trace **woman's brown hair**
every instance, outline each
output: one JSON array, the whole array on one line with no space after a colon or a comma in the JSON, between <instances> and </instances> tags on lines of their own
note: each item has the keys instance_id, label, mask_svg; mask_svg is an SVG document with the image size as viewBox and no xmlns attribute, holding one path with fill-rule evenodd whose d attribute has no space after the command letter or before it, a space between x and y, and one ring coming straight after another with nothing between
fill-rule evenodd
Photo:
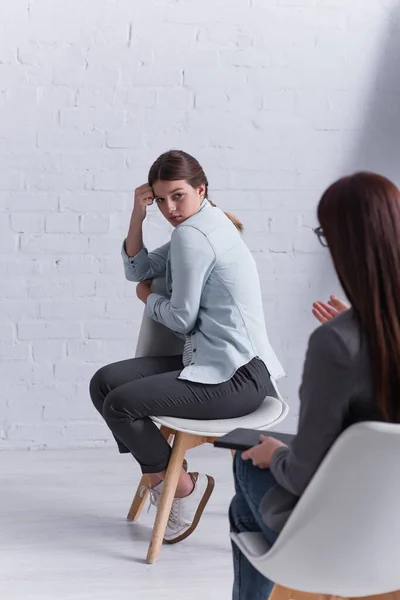
<instances>
[{"instance_id":1,"label":"woman's brown hair","mask_svg":"<svg viewBox=\"0 0 400 600\"><path fill-rule=\"evenodd\" d=\"M208 181L203 169L197 160L186 152L178 150L171 150L161 155L154 163L150 169L148 177L148 182L151 187L157 181L169 181L184 180L194 188L205 185L205 197L212 206L216 206L208 197ZM235 217L228 212L224 212L241 234L244 229L242 223Z\"/></svg>"},{"instance_id":2,"label":"woman's brown hair","mask_svg":"<svg viewBox=\"0 0 400 600\"><path fill-rule=\"evenodd\" d=\"M338 276L351 303L369 349L376 398L384 420L395 422L400 421L400 192L394 184L383 176L362 172L341 179L328 188L322 197L318 209L318 217L329 247Z\"/></svg>"}]
</instances>

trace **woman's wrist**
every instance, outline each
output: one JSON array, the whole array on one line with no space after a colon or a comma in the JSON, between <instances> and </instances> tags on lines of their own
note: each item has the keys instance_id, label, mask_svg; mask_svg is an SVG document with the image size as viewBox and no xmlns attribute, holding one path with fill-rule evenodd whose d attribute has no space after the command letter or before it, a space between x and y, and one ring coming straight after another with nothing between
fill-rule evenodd
<instances>
[{"instance_id":1,"label":"woman's wrist","mask_svg":"<svg viewBox=\"0 0 400 600\"><path fill-rule=\"evenodd\" d=\"M137 255L143 247L143 239L142 228L143 220L134 220L132 214L129 230L125 242L125 248L126 252L129 257L133 257Z\"/></svg>"},{"instance_id":2,"label":"woman's wrist","mask_svg":"<svg viewBox=\"0 0 400 600\"><path fill-rule=\"evenodd\" d=\"M152 292L150 288L151 282L147 281L142 281L144 282L139 282L136 289L138 299L142 301L142 302L146 304L149 296L153 293Z\"/></svg>"}]
</instances>

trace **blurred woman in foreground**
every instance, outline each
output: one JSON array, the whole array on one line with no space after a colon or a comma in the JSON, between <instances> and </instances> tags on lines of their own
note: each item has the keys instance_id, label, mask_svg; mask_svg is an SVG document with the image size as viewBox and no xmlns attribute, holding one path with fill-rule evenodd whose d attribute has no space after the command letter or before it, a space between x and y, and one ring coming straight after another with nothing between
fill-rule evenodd
<instances>
[{"instance_id":1,"label":"blurred woman in foreground","mask_svg":"<svg viewBox=\"0 0 400 600\"><path fill-rule=\"evenodd\" d=\"M396 186L384 177L370 173L359 173L339 180L324 193L318 207L319 226L315 231L321 243L329 249L337 274L351 306L320 327L311 335L306 356L300 393L300 412L298 432L290 448L271 437L263 437L259 445L243 453L237 453L234 462L236 493L230 508L231 527L234 532L262 532L270 545L274 543L296 504L332 445L345 429L356 422L372 420L396 423L400 421L400 193ZM234 545L235 582L233 600L266 600L274 584L256 571Z\"/></svg>"}]
</instances>

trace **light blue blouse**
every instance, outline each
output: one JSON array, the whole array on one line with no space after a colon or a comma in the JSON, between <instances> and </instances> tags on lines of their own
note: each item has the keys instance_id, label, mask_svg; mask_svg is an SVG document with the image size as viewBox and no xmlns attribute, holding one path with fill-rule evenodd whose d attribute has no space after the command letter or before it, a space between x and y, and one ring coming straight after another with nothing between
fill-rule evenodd
<instances>
[{"instance_id":1,"label":"light blue blouse","mask_svg":"<svg viewBox=\"0 0 400 600\"><path fill-rule=\"evenodd\" d=\"M271 376L277 380L285 374L269 342L266 331L259 278L255 262L242 237L233 224L219 208L213 207L205 200L197 213L176 227L173 232L169 243L149 253L145 247L134 257L128 257L123 246L122 253L126 278L136 282L161 276L166 276L167 297L152 293L147 299L147 313L151 318L184 337L191 336L191 361L181 372L180 379L209 384L216 384L229 380L239 368L257 357L263 360Z\"/></svg>"}]
</instances>

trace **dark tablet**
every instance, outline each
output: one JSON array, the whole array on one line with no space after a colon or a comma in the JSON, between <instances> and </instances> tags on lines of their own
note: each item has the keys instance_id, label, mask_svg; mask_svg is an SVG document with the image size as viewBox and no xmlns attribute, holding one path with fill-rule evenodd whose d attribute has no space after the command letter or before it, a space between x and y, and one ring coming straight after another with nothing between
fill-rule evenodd
<instances>
[{"instance_id":1,"label":"dark tablet","mask_svg":"<svg viewBox=\"0 0 400 600\"><path fill-rule=\"evenodd\" d=\"M232 450L246 450L259 444L260 442L260 435L263 435L273 437L288 445L290 445L295 435L291 434L256 430L250 429L238 428L217 439L214 443L215 447L231 449Z\"/></svg>"}]
</instances>

